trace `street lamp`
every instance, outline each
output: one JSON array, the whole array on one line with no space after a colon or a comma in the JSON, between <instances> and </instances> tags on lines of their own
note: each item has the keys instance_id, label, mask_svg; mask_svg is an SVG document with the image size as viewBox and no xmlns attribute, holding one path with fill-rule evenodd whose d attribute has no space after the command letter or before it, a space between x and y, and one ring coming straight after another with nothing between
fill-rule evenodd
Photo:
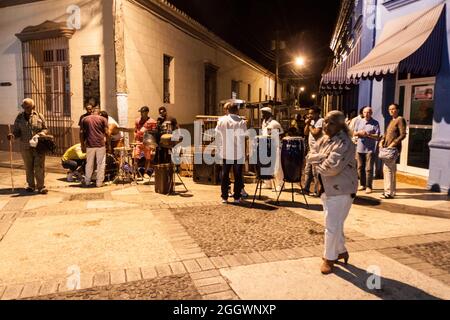
<instances>
[{"instance_id":1,"label":"street lamp","mask_svg":"<svg viewBox=\"0 0 450 320\"><path fill-rule=\"evenodd\" d=\"M300 57L296 57L295 62L296 66L299 66L300 67L305 65L305 60L304 58L299 56Z\"/></svg>"}]
</instances>

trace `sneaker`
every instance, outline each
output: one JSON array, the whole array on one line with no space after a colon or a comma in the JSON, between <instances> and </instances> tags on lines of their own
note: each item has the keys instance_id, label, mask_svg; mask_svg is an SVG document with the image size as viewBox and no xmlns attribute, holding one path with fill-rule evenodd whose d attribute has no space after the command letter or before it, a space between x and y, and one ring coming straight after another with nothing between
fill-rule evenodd
<instances>
[{"instance_id":1,"label":"sneaker","mask_svg":"<svg viewBox=\"0 0 450 320\"><path fill-rule=\"evenodd\" d=\"M35 189L31 187L28 187L25 189L27 193L31 193L34 192Z\"/></svg>"},{"instance_id":2,"label":"sneaker","mask_svg":"<svg viewBox=\"0 0 450 320\"><path fill-rule=\"evenodd\" d=\"M243 203L242 199L235 199L234 202L234 204L242 204Z\"/></svg>"},{"instance_id":3,"label":"sneaker","mask_svg":"<svg viewBox=\"0 0 450 320\"><path fill-rule=\"evenodd\" d=\"M44 195L47 194L48 194L48 189L44 187L45 188L43 188L39 190L39 193Z\"/></svg>"},{"instance_id":4,"label":"sneaker","mask_svg":"<svg viewBox=\"0 0 450 320\"><path fill-rule=\"evenodd\" d=\"M226 199L222 199L221 203L224 204L228 204L228 200Z\"/></svg>"},{"instance_id":5,"label":"sneaker","mask_svg":"<svg viewBox=\"0 0 450 320\"><path fill-rule=\"evenodd\" d=\"M358 191L362 191L366 190L366 187L362 186L361 185L358 189Z\"/></svg>"},{"instance_id":6,"label":"sneaker","mask_svg":"<svg viewBox=\"0 0 450 320\"><path fill-rule=\"evenodd\" d=\"M383 199L394 199L394 197L390 195L386 194L383 193L380 198Z\"/></svg>"},{"instance_id":7,"label":"sneaker","mask_svg":"<svg viewBox=\"0 0 450 320\"><path fill-rule=\"evenodd\" d=\"M242 197L244 198L248 198L249 195L248 194L245 190L246 189L242 189L241 194Z\"/></svg>"},{"instance_id":8,"label":"sneaker","mask_svg":"<svg viewBox=\"0 0 450 320\"><path fill-rule=\"evenodd\" d=\"M371 188L367 188L365 191L366 194L371 194L372 193L372 189Z\"/></svg>"}]
</instances>

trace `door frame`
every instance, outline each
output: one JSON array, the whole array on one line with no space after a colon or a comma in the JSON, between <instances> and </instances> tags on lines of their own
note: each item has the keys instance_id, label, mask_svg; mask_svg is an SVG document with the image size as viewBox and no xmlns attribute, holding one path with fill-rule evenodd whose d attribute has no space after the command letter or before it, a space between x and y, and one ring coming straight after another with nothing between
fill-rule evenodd
<instances>
[{"instance_id":1,"label":"door frame","mask_svg":"<svg viewBox=\"0 0 450 320\"><path fill-rule=\"evenodd\" d=\"M400 163L398 166L399 171L421 176L425 177L429 177L429 169L414 167L408 165L409 139L410 122L410 118L412 95L412 87L419 85L436 85L436 77L429 77L410 79L410 75L408 75L408 79L404 80L398 80L398 72L397 77L395 95L395 100L398 105L400 102L400 87L403 86L405 87L404 103L402 107L403 109L403 116L407 123L407 135L402 146L402 151L400 159ZM414 128L429 127L429 126L414 125ZM432 131L432 125L431 128Z\"/></svg>"}]
</instances>

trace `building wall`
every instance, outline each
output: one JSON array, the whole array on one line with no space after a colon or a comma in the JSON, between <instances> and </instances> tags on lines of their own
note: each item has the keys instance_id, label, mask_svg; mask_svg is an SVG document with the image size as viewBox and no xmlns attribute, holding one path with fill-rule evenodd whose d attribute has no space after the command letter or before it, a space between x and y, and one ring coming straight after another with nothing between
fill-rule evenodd
<instances>
[{"instance_id":1,"label":"building wall","mask_svg":"<svg viewBox=\"0 0 450 320\"><path fill-rule=\"evenodd\" d=\"M274 97L274 80L268 75L249 66L221 50L191 36L167 22L159 18L152 13L130 2L124 1L125 49L126 68L128 88L129 124L139 115L137 111L142 105L149 105L151 117L157 117L157 109L163 104L163 54L173 57L175 79L174 90L174 103L166 104L169 114L177 118L180 124L192 124L196 115L204 114L204 64L207 62L219 68L217 76L217 102L231 98L231 80L241 81L240 90L240 98L247 100L247 84L251 85L251 100L258 101L259 97L259 88L262 88L262 100L265 100L265 96ZM281 96L282 89L280 83L278 92Z\"/></svg>"},{"instance_id":2,"label":"building wall","mask_svg":"<svg viewBox=\"0 0 450 320\"><path fill-rule=\"evenodd\" d=\"M436 77L435 96L435 111L433 125L433 136L430 145L430 161L429 180L428 185L430 189L439 191L450 192L450 108L448 108L448 102L450 98L450 92L448 89L450 85L450 71L449 63L450 41L448 41L450 34L450 1L446 0L447 40L444 47L441 70ZM405 5L390 11L382 5L383 1L379 1L377 13L376 38L378 39L381 34L383 26L390 20L419 11L434 7L442 2L442 0L420 0ZM372 87L372 98L371 102L376 114L380 117L380 122L384 122L388 121L386 110L389 104L386 99L379 98L386 95L386 90L391 88L395 83L390 84L388 89L384 78L381 83L374 83Z\"/></svg>"},{"instance_id":3,"label":"building wall","mask_svg":"<svg viewBox=\"0 0 450 320\"><path fill-rule=\"evenodd\" d=\"M3 8L0 9L0 62L1 68L0 79L1 83L7 81L13 84L9 87L0 87L0 146L3 150L6 145L6 139L4 133L7 128L7 124L12 124L17 114L21 111L20 104L24 97L23 88L23 75L21 42L15 35L23 30L26 26L38 25L47 20L58 22L67 21L69 15L66 11L69 6L74 4L81 8L81 29L76 31L69 41L69 54L71 67L70 74L72 116L74 129L78 128L78 119L83 112L82 55L100 55L100 77L101 105L115 113L114 76L114 59L112 25L112 0L48 0L39 2Z\"/></svg>"}]
</instances>

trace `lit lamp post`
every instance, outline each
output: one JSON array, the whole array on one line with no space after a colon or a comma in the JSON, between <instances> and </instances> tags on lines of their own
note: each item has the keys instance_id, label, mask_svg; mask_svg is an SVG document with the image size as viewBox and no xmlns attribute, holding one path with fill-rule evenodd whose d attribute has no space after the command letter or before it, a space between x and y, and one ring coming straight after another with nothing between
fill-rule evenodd
<instances>
[{"instance_id":1,"label":"lit lamp post","mask_svg":"<svg viewBox=\"0 0 450 320\"><path fill-rule=\"evenodd\" d=\"M299 88L298 96L297 99L299 107L301 107L300 102L300 95L304 93L305 91L305 87L303 86Z\"/></svg>"},{"instance_id":2,"label":"lit lamp post","mask_svg":"<svg viewBox=\"0 0 450 320\"><path fill-rule=\"evenodd\" d=\"M278 56L277 54L276 65L275 85L275 102L277 99L278 86L279 74L279 68L280 68L287 65L295 64L296 67L303 67L305 64L305 60L303 57L299 56L298 56L292 61L290 61L281 65L280 66L278 60Z\"/></svg>"},{"instance_id":3,"label":"lit lamp post","mask_svg":"<svg viewBox=\"0 0 450 320\"><path fill-rule=\"evenodd\" d=\"M317 96L316 94L312 94L311 96L312 100L313 98L314 104L317 104L317 98L316 100Z\"/></svg>"}]
</instances>

